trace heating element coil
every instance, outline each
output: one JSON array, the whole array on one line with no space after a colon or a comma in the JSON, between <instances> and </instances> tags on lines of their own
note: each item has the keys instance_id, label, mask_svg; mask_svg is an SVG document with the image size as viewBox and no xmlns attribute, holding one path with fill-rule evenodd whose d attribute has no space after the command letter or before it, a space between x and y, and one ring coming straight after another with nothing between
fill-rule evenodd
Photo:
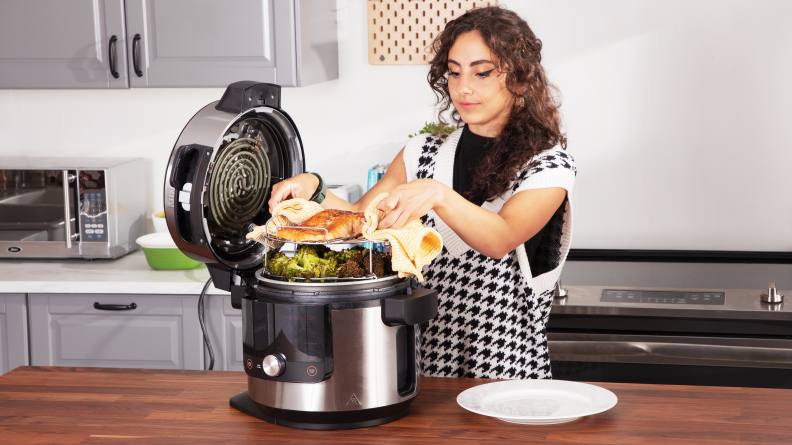
<instances>
[{"instance_id":1,"label":"heating element coil","mask_svg":"<svg viewBox=\"0 0 792 445\"><path fill-rule=\"evenodd\" d=\"M218 227L232 237L244 238L244 229L259 212L264 207L271 180L271 174L269 160L258 140L251 138L239 138L228 143L221 148L213 164L209 183L210 213Z\"/></svg>"}]
</instances>

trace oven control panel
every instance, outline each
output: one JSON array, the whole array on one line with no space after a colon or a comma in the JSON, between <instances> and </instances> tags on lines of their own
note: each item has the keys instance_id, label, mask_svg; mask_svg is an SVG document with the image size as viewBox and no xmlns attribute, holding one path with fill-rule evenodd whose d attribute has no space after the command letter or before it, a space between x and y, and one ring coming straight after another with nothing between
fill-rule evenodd
<instances>
[{"instance_id":1,"label":"oven control panel","mask_svg":"<svg viewBox=\"0 0 792 445\"><path fill-rule=\"evenodd\" d=\"M600 298L600 302L631 303L658 304L671 304L675 305L684 304L711 305L724 305L725 301L725 293L712 291L696 292L670 291L626 290L610 289L604 289Z\"/></svg>"}]
</instances>

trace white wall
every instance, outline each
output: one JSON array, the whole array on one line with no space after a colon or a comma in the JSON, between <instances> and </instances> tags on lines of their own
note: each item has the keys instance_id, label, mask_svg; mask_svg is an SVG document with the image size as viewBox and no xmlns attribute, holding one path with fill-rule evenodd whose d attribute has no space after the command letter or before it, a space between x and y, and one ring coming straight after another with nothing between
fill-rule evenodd
<instances>
[{"instance_id":1,"label":"white wall","mask_svg":"<svg viewBox=\"0 0 792 445\"><path fill-rule=\"evenodd\" d=\"M792 124L792 1L706 0L506 1L530 23L545 45L544 63L563 96L563 110L569 139L569 149L578 163L579 170L574 197L574 223L573 248L778 251L792 251Z\"/></svg>"},{"instance_id":2,"label":"white wall","mask_svg":"<svg viewBox=\"0 0 792 445\"><path fill-rule=\"evenodd\" d=\"M575 218L573 248L747 250L792 251L792 181L788 170L792 162L792 43L792 2L736 0L503 0L526 19L544 43L544 63L551 79L561 90L570 153L577 159L579 174L573 199ZM369 66L367 60L365 0L338 0L340 79L308 87L284 90L282 104L298 125L304 142L308 169L320 172L329 182L365 184L365 171L375 163L390 161L411 133L433 118L433 96L425 81L426 66ZM222 89L137 89L121 91L60 90L0 90L0 155L85 156L141 156L146 159L149 208L152 212L162 206L161 185L168 155L181 129L198 109L221 96Z\"/></svg>"}]
</instances>

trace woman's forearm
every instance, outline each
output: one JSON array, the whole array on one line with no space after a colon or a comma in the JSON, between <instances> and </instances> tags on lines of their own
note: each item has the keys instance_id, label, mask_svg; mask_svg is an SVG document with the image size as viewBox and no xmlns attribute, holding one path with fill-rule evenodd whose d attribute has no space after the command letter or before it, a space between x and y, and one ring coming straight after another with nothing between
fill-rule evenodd
<instances>
[{"instance_id":1,"label":"woman's forearm","mask_svg":"<svg viewBox=\"0 0 792 445\"><path fill-rule=\"evenodd\" d=\"M355 211L354 206L348 202L336 196L330 191L328 190L325 198L321 205L324 209L335 209L351 211Z\"/></svg>"},{"instance_id":2,"label":"woman's forearm","mask_svg":"<svg viewBox=\"0 0 792 445\"><path fill-rule=\"evenodd\" d=\"M486 256L497 259L502 257L515 247L511 247L520 243L513 240L513 232L509 223L498 214L475 205L448 187L442 185L445 189L443 193L443 200L433 208L436 215L444 222L471 248Z\"/></svg>"},{"instance_id":3,"label":"woman's forearm","mask_svg":"<svg viewBox=\"0 0 792 445\"><path fill-rule=\"evenodd\" d=\"M544 227L566 197L566 190L559 188L552 188L524 191L512 196L499 213L486 210L472 203L448 187L443 185L443 199L433 207L436 215L446 223L468 246L489 257L499 259L530 239Z\"/></svg>"}]
</instances>

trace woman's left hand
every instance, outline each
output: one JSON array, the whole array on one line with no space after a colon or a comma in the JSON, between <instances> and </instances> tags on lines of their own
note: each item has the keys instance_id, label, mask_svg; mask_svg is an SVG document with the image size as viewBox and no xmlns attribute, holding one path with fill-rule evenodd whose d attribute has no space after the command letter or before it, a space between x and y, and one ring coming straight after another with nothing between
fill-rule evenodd
<instances>
[{"instance_id":1,"label":"woman's left hand","mask_svg":"<svg viewBox=\"0 0 792 445\"><path fill-rule=\"evenodd\" d=\"M377 207L381 210L389 213L379 222L378 229L390 228L399 229L408 223L425 215L436 206L443 203L447 187L434 179L418 179L411 182L397 186L391 191L389 196L382 200Z\"/></svg>"}]
</instances>

